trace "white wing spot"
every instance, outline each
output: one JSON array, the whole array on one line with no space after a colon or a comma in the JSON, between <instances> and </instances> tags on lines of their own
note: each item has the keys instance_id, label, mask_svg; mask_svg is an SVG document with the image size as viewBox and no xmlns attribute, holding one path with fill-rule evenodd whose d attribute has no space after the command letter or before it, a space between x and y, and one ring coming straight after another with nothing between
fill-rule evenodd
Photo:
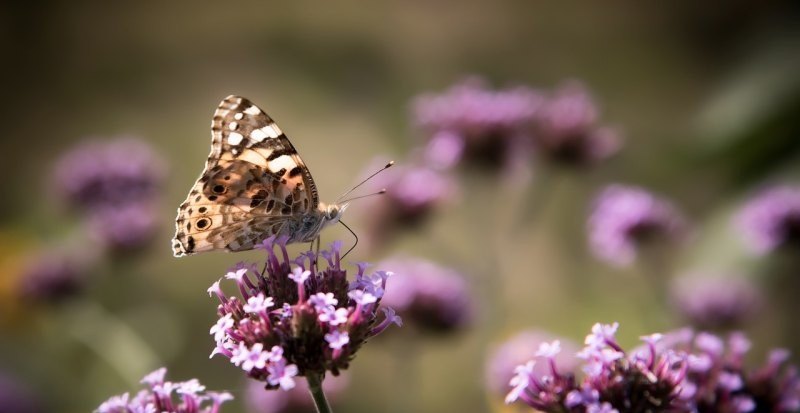
<instances>
[{"instance_id":1,"label":"white wing spot","mask_svg":"<svg viewBox=\"0 0 800 413\"><path fill-rule=\"evenodd\" d=\"M238 127L238 123L234 121L229 123L229 129L232 130L236 130Z\"/></svg>"},{"instance_id":2,"label":"white wing spot","mask_svg":"<svg viewBox=\"0 0 800 413\"><path fill-rule=\"evenodd\" d=\"M265 134L271 138L277 138L281 133L279 128L274 123L261 128L260 128Z\"/></svg>"},{"instance_id":3,"label":"white wing spot","mask_svg":"<svg viewBox=\"0 0 800 413\"><path fill-rule=\"evenodd\" d=\"M239 112L238 112L234 114L234 119L239 120L240 120L244 117L243 113Z\"/></svg>"},{"instance_id":4,"label":"white wing spot","mask_svg":"<svg viewBox=\"0 0 800 413\"><path fill-rule=\"evenodd\" d=\"M239 133L235 132L231 132L228 136L228 143L231 145L238 145L242 142L243 138L243 136Z\"/></svg>"},{"instance_id":5,"label":"white wing spot","mask_svg":"<svg viewBox=\"0 0 800 413\"><path fill-rule=\"evenodd\" d=\"M251 133L250 138L258 142L260 142L267 138L269 136L262 129L254 129Z\"/></svg>"},{"instance_id":6,"label":"white wing spot","mask_svg":"<svg viewBox=\"0 0 800 413\"><path fill-rule=\"evenodd\" d=\"M255 106L251 106L244 110L245 113L252 115L257 115L261 112L259 108Z\"/></svg>"}]
</instances>

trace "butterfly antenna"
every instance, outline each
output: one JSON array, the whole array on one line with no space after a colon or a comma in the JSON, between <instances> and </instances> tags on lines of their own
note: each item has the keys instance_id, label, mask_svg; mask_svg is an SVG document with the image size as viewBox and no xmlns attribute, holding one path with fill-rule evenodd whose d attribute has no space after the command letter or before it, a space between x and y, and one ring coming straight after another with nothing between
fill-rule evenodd
<instances>
[{"instance_id":1,"label":"butterfly antenna","mask_svg":"<svg viewBox=\"0 0 800 413\"><path fill-rule=\"evenodd\" d=\"M340 200L358 188L383 171L389 168L394 165L394 161L389 161L384 167L379 170L375 172L353 187L341 195L337 198L336 203L340 203L339 199Z\"/></svg>"},{"instance_id":2,"label":"butterfly antenna","mask_svg":"<svg viewBox=\"0 0 800 413\"><path fill-rule=\"evenodd\" d=\"M355 243L353 245L342 257L343 260L356 246L357 246L359 238L358 237L354 231L342 221L340 219L339 223L340 223L353 235L355 239Z\"/></svg>"},{"instance_id":3,"label":"butterfly antenna","mask_svg":"<svg viewBox=\"0 0 800 413\"><path fill-rule=\"evenodd\" d=\"M369 194L357 196L340 201L336 202L342 204L343 204L351 201L368 197L373 196L385 194L387 192L385 188L377 192Z\"/></svg>"}]
</instances>

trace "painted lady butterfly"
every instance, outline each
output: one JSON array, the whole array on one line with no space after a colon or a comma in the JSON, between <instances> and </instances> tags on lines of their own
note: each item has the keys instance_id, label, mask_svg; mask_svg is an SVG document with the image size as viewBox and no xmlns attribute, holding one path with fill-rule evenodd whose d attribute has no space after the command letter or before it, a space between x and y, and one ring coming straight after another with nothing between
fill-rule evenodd
<instances>
[{"instance_id":1,"label":"painted lady butterfly","mask_svg":"<svg viewBox=\"0 0 800 413\"><path fill-rule=\"evenodd\" d=\"M310 242L316 239L323 228L338 221L348 203L334 203L329 205L319 202L316 186L308 169L287 137L267 114L247 99L232 95L224 99L219 105L212 120L212 140L211 151L202 174L178 209L175 236L172 243L173 252L176 257L213 250L239 251L250 250L272 235L288 237L288 242Z\"/></svg>"}]
</instances>

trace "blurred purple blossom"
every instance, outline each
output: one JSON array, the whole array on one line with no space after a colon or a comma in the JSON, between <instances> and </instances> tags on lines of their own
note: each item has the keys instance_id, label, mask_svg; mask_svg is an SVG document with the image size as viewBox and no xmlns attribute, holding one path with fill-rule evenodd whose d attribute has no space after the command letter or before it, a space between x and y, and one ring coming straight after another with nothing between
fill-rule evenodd
<instances>
[{"instance_id":1,"label":"blurred purple blossom","mask_svg":"<svg viewBox=\"0 0 800 413\"><path fill-rule=\"evenodd\" d=\"M334 242L330 249L320 251L319 256L309 251L293 259L289 258L285 238L269 237L260 247L267 255L264 267L260 272L255 264L239 264L224 277L237 283L241 297L226 297L217 281L207 291L222 302L218 307L219 321L209 330L216 340L216 346L211 355L222 354L246 372L249 377L265 383L266 388L289 390L296 386L295 376L307 376L323 377L328 370L334 375L347 368L357 351L366 340L380 333L392 323L400 325L401 321L390 308L382 308L383 316L379 316L379 307L390 272L380 271L368 275L365 271L366 265L359 265L355 280L349 283L340 260L341 242ZM321 255L327 267L321 271L317 263Z\"/></svg>"},{"instance_id":2,"label":"blurred purple blossom","mask_svg":"<svg viewBox=\"0 0 800 413\"><path fill-rule=\"evenodd\" d=\"M88 227L91 237L100 243L116 251L130 251L140 249L153 240L159 229L160 224L155 206L143 202L116 206L105 206L94 209L88 217Z\"/></svg>"},{"instance_id":3,"label":"blurred purple blossom","mask_svg":"<svg viewBox=\"0 0 800 413\"><path fill-rule=\"evenodd\" d=\"M526 158L530 151L528 143L536 113L543 101L541 93L523 86L500 90L492 90L481 78L471 77L453 85L441 94L430 93L417 96L412 105L413 120L426 134L428 141L425 152L425 159L434 166L449 167L462 162L485 165L497 168L508 166L521 156Z\"/></svg>"},{"instance_id":4,"label":"blurred purple blossom","mask_svg":"<svg viewBox=\"0 0 800 413\"><path fill-rule=\"evenodd\" d=\"M407 258L393 258L381 263L380 267L393 268L393 275L387 283L388 287L382 303L396 309L405 321L430 331L450 331L464 327L474 319L474 304L465 277L453 269L443 267L426 260Z\"/></svg>"},{"instance_id":5,"label":"blurred purple blossom","mask_svg":"<svg viewBox=\"0 0 800 413\"><path fill-rule=\"evenodd\" d=\"M790 244L800 245L800 186L778 185L763 190L750 199L742 209L737 218L738 224L749 247L754 251L760 254L765 254Z\"/></svg>"},{"instance_id":6,"label":"blurred purple blossom","mask_svg":"<svg viewBox=\"0 0 800 413\"><path fill-rule=\"evenodd\" d=\"M222 403L233 399L232 395L226 392L206 392L204 386L194 379L183 382L170 382L165 380L166 368L161 368L149 374L142 379L141 383L146 385L149 389L139 391L135 396L131 397L129 393L111 397L97 408L95 413L219 413Z\"/></svg>"},{"instance_id":7,"label":"blurred purple blossom","mask_svg":"<svg viewBox=\"0 0 800 413\"><path fill-rule=\"evenodd\" d=\"M368 208L370 212L367 216L369 230L367 235L371 241L379 245L400 230L405 230L416 227L427 220L438 208L454 199L458 191L456 182L449 176L439 171L420 165L413 165L398 164L374 177L374 185L386 189L386 193L380 196L371 198ZM366 170L369 174L378 169L377 165L387 164L384 159L376 159Z\"/></svg>"},{"instance_id":8,"label":"blurred purple blossom","mask_svg":"<svg viewBox=\"0 0 800 413\"><path fill-rule=\"evenodd\" d=\"M728 329L742 326L746 322L754 318L763 303L763 297L761 292L754 283L742 277L720 276L686 276L674 280L671 291L671 301L674 309L694 326L705 329Z\"/></svg>"},{"instance_id":9,"label":"blurred purple blossom","mask_svg":"<svg viewBox=\"0 0 800 413\"><path fill-rule=\"evenodd\" d=\"M784 350L772 350L764 366L750 371L744 367L744 357L750 347L749 341L740 333L731 334L726 344L721 338L707 333L692 334L689 330L664 335L656 334L642 338L645 344L629 353L624 352L615 339L616 325L598 325L586 339L587 346L577 355L585 360L583 379L579 381L571 374L553 367L551 375L541 377L532 373L536 363L552 363L552 356L546 355L517 367L516 374L509 382L512 388L507 397L507 402L520 401L542 412L564 412L581 413L597 411L618 412L794 412L800 410L800 378L795 367L787 365L788 352Z\"/></svg>"},{"instance_id":10,"label":"blurred purple blossom","mask_svg":"<svg viewBox=\"0 0 800 413\"><path fill-rule=\"evenodd\" d=\"M153 198L161 185L165 174L165 163L148 144L137 138L119 138L111 141L89 141L79 144L60 158L57 162L54 173L54 179L57 191L71 204L83 208L112 205L124 205L130 203L138 203Z\"/></svg>"},{"instance_id":11,"label":"blurred purple blossom","mask_svg":"<svg viewBox=\"0 0 800 413\"><path fill-rule=\"evenodd\" d=\"M548 332L537 330L526 330L516 334L492 350L488 357L485 369L485 376L486 384L490 392L499 395L506 395L508 388L508 383L514 375L514 371L517 366L535 358L540 345L544 343L559 341L562 351L554 358L560 372L574 372L580 361L575 355L579 348L577 344L566 339L558 337ZM550 368L546 363L539 363L534 366L533 374L538 378L551 373Z\"/></svg>"},{"instance_id":12,"label":"blurred purple blossom","mask_svg":"<svg viewBox=\"0 0 800 413\"><path fill-rule=\"evenodd\" d=\"M589 241L591 249L597 257L619 266L629 265L634 261L640 248L650 243L675 241L683 235L687 225L683 218L671 203L641 188L615 184L606 188L596 197L591 214L588 220Z\"/></svg>"},{"instance_id":13,"label":"blurred purple blossom","mask_svg":"<svg viewBox=\"0 0 800 413\"><path fill-rule=\"evenodd\" d=\"M85 266L83 261L80 257L68 255L67 251L49 250L43 250L29 260L23 268L20 278L20 293L24 298L41 302L57 302L74 295L83 288L85 280Z\"/></svg>"},{"instance_id":14,"label":"blurred purple blossom","mask_svg":"<svg viewBox=\"0 0 800 413\"><path fill-rule=\"evenodd\" d=\"M312 411L314 407L312 400L309 396L308 384L304 381L299 381L295 387L287 391L276 392L266 390L263 383L250 380L246 388L245 399L248 413L286 413L302 411ZM323 390L329 400L333 402L343 394L349 384L349 378L344 372L343 374L326 378L322 385Z\"/></svg>"},{"instance_id":15,"label":"blurred purple blossom","mask_svg":"<svg viewBox=\"0 0 800 413\"><path fill-rule=\"evenodd\" d=\"M537 112L537 132L533 135L536 151L556 162L581 165L594 163L607 159L621 148L621 141L617 133L612 128L598 126L598 109L591 96L581 83L573 81L558 87Z\"/></svg>"},{"instance_id":16,"label":"blurred purple blossom","mask_svg":"<svg viewBox=\"0 0 800 413\"><path fill-rule=\"evenodd\" d=\"M12 376L5 373L0 373L0 412L17 413L36 413L45 412L44 405L43 407L39 398L35 397L34 393L25 385Z\"/></svg>"}]
</instances>

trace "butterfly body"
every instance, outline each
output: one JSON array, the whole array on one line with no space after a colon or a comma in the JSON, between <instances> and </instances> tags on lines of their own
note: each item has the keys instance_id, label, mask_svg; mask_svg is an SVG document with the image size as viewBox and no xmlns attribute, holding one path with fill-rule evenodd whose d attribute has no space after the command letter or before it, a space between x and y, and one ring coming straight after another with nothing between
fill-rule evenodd
<instances>
[{"instance_id":1,"label":"butterfly body","mask_svg":"<svg viewBox=\"0 0 800 413\"><path fill-rule=\"evenodd\" d=\"M204 170L185 201L179 207L176 222L176 233L172 243L174 255L178 257L199 252L216 250L237 251L250 250L270 236L287 236L289 242L309 242L314 240L325 226L337 222L346 205L320 203L316 187L310 172L287 137L269 116L247 99L237 96L229 96L220 103L212 120L212 146Z\"/></svg>"}]
</instances>

